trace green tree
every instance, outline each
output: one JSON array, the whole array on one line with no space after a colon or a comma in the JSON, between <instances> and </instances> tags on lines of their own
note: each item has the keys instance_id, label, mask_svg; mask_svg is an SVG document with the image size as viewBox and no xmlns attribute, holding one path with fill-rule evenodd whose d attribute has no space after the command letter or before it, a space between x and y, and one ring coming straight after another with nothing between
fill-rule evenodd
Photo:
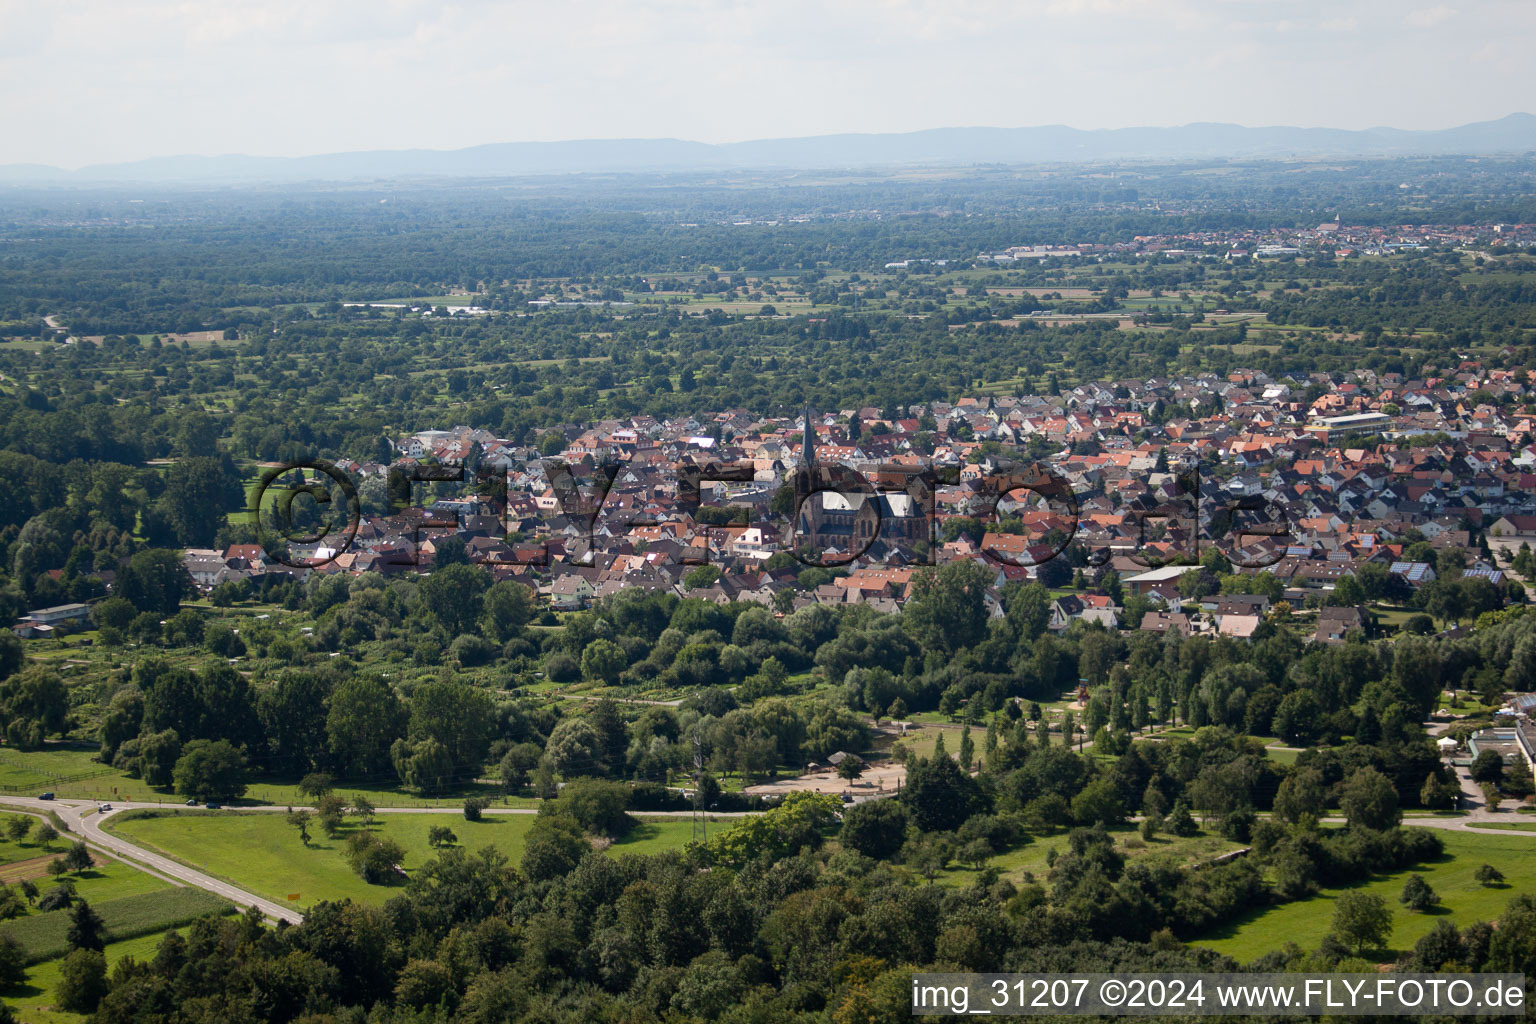
<instances>
[{"instance_id":1,"label":"green tree","mask_svg":"<svg viewBox=\"0 0 1536 1024\"><path fill-rule=\"evenodd\" d=\"M311 811L304 809L292 811L287 815L287 822L297 830L303 846L307 848L310 842L309 822L312 816Z\"/></svg>"},{"instance_id":2,"label":"green tree","mask_svg":"<svg viewBox=\"0 0 1536 1024\"><path fill-rule=\"evenodd\" d=\"M721 577L721 573L717 566L710 565L700 565L686 573L683 578L684 587L689 590L703 589L714 585Z\"/></svg>"},{"instance_id":3,"label":"green tree","mask_svg":"<svg viewBox=\"0 0 1536 1024\"><path fill-rule=\"evenodd\" d=\"M369 884L386 884L398 876L397 869L405 857L405 851L399 844L389 838L376 833L364 831L352 833L346 841L346 858L353 870Z\"/></svg>"},{"instance_id":4,"label":"green tree","mask_svg":"<svg viewBox=\"0 0 1536 1024\"><path fill-rule=\"evenodd\" d=\"M432 736L417 741L397 740L391 749L391 756L397 774L402 784L424 795L432 795L443 792L451 786L455 776L455 762L448 748Z\"/></svg>"},{"instance_id":5,"label":"green tree","mask_svg":"<svg viewBox=\"0 0 1536 1024\"><path fill-rule=\"evenodd\" d=\"M908 809L916 826L924 832L953 831L981 807L982 795L978 783L949 756L936 753L934 757L909 763L907 781L900 798Z\"/></svg>"},{"instance_id":6,"label":"green tree","mask_svg":"<svg viewBox=\"0 0 1536 1024\"><path fill-rule=\"evenodd\" d=\"M455 769L478 772L485 760L495 719L494 705L488 693L457 682L439 680L418 687L411 699L408 736L413 742L431 738L447 749Z\"/></svg>"},{"instance_id":7,"label":"green tree","mask_svg":"<svg viewBox=\"0 0 1536 1024\"><path fill-rule=\"evenodd\" d=\"M628 785L615 781L587 778L571 780L561 788L558 798L545 806L552 813L563 814L574 820L589 834L616 838L629 830L635 822L626 812L631 791Z\"/></svg>"},{"instance_id":8,"label":"green tree","mask_svg":"<svg viewBox=\"0 0 1536 1024\"><path fill-rule=\"evenodd\" d=\"M1487 782L1495 784L1502 782L1504 776L1505 764L1503 757L1497 751L1490 749L1480 751L1470 767L1469 772L1473 781L1481 783Z\"/></svg>"},{"instance_id":9,"label":"green tree","mask_svg":"<svg viewBox=\"0 0 1536 1024\"><path fill-rule=\"evenodd\" d=\"M205 801L228 801L243 795L247 784L247 771L245 758L242 752L226 740L194 740L184 746L175 766L173 776L177 793Z\"/></svg>"},{"instance_id":10,"label":"green tree","mask_svg":"<svg viewBox=\"0 0 1536 1024\"><path fill-rule=\"evenodd\" d=\"M67 869L77 874L82 873L95 865L93 858L84 842L77 841L71 845L64 855L64 862Z\"/></svg>"},{"instance_id":11,"label":"green tree","mask_svg":"<svg viewBox=\"0 0 1536 1024\"><path fill-rule=\"evenodd\" d=\"M0 989L7 989L22 984L26 979L26 964L27 954L25 948L11 935L0 935Z\"/></svg>"},{"instance_id":12,"label":"green tree","mask_svg":"<svg viewBox=\"0 0 1536 1024\"><path fill-rule=\"evenodd\" d=\"M58 838L58 833L51 824L45 821L39 821L33 832L33 841L45 850L51 850L52 845Z\"/></svg>"},{"instance_id":13,"label":"green tree","mask_svg":"<svg viewBox=\"0 0 1536 1024\"><path fill-rule=\"evenodd\" d=\"M481 567L465 564L454 564L434 571L425 577L419 585L424 604L452 635L465 632L479 620L484 610L483 598L490 585L490 576Z\"/></svg>"},{"instance_id":14,"label":"green tree","mask_svg":"<svg viewBox=\"0 0 1536 1024\"><path fill-rule=\"evenodd\" d=\"M623 649L611 641L603 638L596 638L588 644L582 654L581 663L582 674L586 679L611 685L615 684L628 663Z\"/></svg>"},{"instance_id":15,"label":"green tree","mask_svg":"<svg viewBox=\"0 0 1536 1024\"><path fill-rule=\"evenodd\" d=\"M1291 772L1280 782L1273 805L1274 815L1284 821L1294 824L1309 820L1315 822L1321 815L1325 805L1322 775L1314 769L1297 768Z\"/></svg>"},{"instance_id":16,"label":"green tree","mask_svg":"<svg viewBox=\"0 0 1536 1024\"><path fill-rule=\"evenodd\" d=\"M1399 900L1412 912L1426 913L1439 904L1439 897L1421 874L1410 874L1403 887Z\"/></svg>"},{"instance_id":17,"label":"green tree","mask_svg":"<svg viewBox=\"0 0 1536 1024\"><path fill-rule=\"evenodd\" d=\"M895 855L905 842L909 819L906 809L901 802L894 800L874 800L856 804L845 811L838 839L844 847L876 859L884 859Z\"/></svg>"},{"instance_id":18,"label":"green tree","mask_svg":"<svg viewBox=\"0 0 1536 1024\"><path fill-rule=\"evenodd\" d=\"M359 676L339 684L331 695L326 725L329 749L344 775L352 777L376 776L391 766L391 745L405 734L407 713L391 687L377 679Z\"/></svg>"},{"instance_id":19,"label":"green tree","mask_svg":"<svg viewBox=\"0 0 1536 1024\"><path fill-rule=\"evenodd\" d=\"M910 596L901 616L902 626L924 649L952 653L974 646L986 635L988 610L984 600L993 576L985 567L971 560L960 560L936 569L921 569L911 581Z\"/></svg>"},{"instance_id":20,"label":"green tree","mask_svg":"<svg viewBox=\"0 0 1536 1024\"><path fill-rule=\"evenodd\" d=\"M862 759L850 753L838 765L836 769L838 776L850 784L859 778L866 771L866 766Z\"/></svg>"},{"instance_id":21,"label":"green tree","mask_svg":"<svg viewBox=\"0 0 1536 1024\"><path fill-rule=\"evenodd\" d=\"M104 950L106 938L105 924L100 916L83 898L72 909L66 936L67 945L73 950L92 950L100 952Z\"/></svg>"},{"instance_id":22,"label":"green tree","mask_svg":"<svg viewBox=\"0 0 1536 1024\"><path fill-rule=\"evenodd\" d=\"M158 788L171 787L174 783L174 770L183 750L176 730L166 729L144 735L139 740L139 756L138 760L140 773L146 784Z\"/></svg>"},{"instance_id":23,"label":"green tree","mask_svg":"<svg viewBox=\"0 0 1536 1024\"><path fill-rule=\"evenodd\" d=\"M60 977L55 989L55 1002L57 1007L68 1012L83 1014L93 1013L110 988L104 955L96 949L75 949L66 956L60 966Z\"/></svg>"},{"instance_id":24,"label":"green tree","mask_svg":"<svg viewBox=\"0 0 1536 1024\"><path fill-rule=\"evenodd\" d=\"M0 725L6 741L22 750L39 749L48 735L61 733L65 730L68 713L68 693L62 679L53 671L38 667L33 667L0 681Z\"/></svg>"},{"instance_id":25,"label":"green tree","mask_svg":"<svg viewBox=\"0 0 1536 1024\"><path fill-rule=\"evenodd\" d=\"M1351 825L1380 830L1395 827L1401 819L1397 793L1390 780L1372 767L1362 767L1355 772L1346 783L1340 796L1340 807Z\"/></svg>"},{"instance_id":26,"label":"green tree","mask_svg":"<svg viewBox=\"0 0 1536 1024\"><path fill-rule=\"evenodd\" d=\"M528 833L521 863L523 873L536 882L563 876L571 872L591 848L578 823L567 815L551 814L539 814Z\"/></svg>"},{"instance_id":27,"label":"green tree","mask_svg":"<svg viewBox=\"0 0 1536 1024\"><path fill-rule=\"evenodd\" d=\"M1351 889L1340 894L1335 903L1332 921L1332 932L1347 946L1358 954L1383 947L1391 932L1391 913L1384 899L1379 895Z\"/></svg>"},{"instance_id":28,"label":"green tree","mask_svg":"<svg viewBox=\"0 0 1536 1024\"><path fill-rule=\"evenodd\" d=\"M151 612L163 617L175 615L184 596L194 590L193 583L177 551L160 548L149 548L134 554L119 575L117 590L141 612Z\"/></svg>"},{"instance_id":29,"label":"green tree","mask_svg":"<svg viewBox=\"0 0 1536 1024\"><path fill-rule=\"evenodd\" d=\"M482 602L483 612L481 622L485 635L499 643L504 643L520 635L536 613L536 599L532 590L523 584L508 580L495 582L485 593Z\"/></svg>"},{"instance_id":30,"label":"green tree","mask_svg":"<svg viewBox=\"0 0 1536 1024\"><path fill-rule=\"evenodd\" d=\"M207 547L227 521L227 513L241 507L244 497L238 474L229 460L212 457L193 457L179 460L170 467L165 478L165 488L157 507L173 531L178 544L185 547Z\"/></svg>"},{"instance_id":31,"label":"green tree","mask_svg":"<svg viewBox=\"0 0 1536 1024\"><path fill-rule=\"evenodd\" d=\"M1100 823L1107 827L1120 824L1124 818L1124 810L1116 788L1109 779L1101 777L1091 782L1071 800L1072 817L1077 824L1085 826Z\"/></svg>"}]
</instances>

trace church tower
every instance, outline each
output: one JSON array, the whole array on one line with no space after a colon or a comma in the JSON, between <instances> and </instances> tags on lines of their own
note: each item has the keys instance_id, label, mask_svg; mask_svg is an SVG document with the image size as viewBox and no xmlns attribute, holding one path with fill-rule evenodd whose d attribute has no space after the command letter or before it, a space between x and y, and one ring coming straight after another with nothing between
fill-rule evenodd
<instances>
[{"instance_id":1,"label":"church tower","mask_svg":"<svg viewBox=\"0 0 1536 1024\"><path fill-rule=\"evenodd\" d=\"M811 407L807 405L804 412L801 460L802 466L808 469L815 464L815 447L817 435L813 422L813 415Z\"/></svg>"}]
</instances>

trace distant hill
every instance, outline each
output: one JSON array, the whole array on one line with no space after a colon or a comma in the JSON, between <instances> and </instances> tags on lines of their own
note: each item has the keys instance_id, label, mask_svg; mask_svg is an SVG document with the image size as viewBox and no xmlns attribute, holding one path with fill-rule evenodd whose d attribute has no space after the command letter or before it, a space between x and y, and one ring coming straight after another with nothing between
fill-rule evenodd
<instances>
[{"instance_id":1,"label":"distant hill","mask_svg":"<svg viewBox=\"0 0 1536 1024\"><path fill-rule=\"evenodd\" d=\"M1521 113L1444 130L1416 131L1387 128L1356 130L1285 127L1249 127L1220 123L1084 131L1060 125L1020 128L943 128L897 134L848 134L764 140L718 145L669 139L632 139L490 144L455 150L387 150L282 158L235 155L167 157L88 167L72 172L35 164L0 165L0 181L54 183L216 181L336 181L414 177L490 177L593 172L669 172L761 168L865 168L922 165L1020 164L1112 160L1280 157L1366 157L1494 154L1536 151L1536 116Z\"/></svg>"}]
</instances>

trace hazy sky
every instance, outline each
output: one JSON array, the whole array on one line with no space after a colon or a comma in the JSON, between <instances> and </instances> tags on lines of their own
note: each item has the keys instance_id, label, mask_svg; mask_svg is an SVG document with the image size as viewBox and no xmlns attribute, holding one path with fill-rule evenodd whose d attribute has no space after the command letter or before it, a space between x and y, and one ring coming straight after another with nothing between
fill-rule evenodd
<instances>
[{"instance_id":1,"label":"hazy sky","mask_svg":"<svg viewBox=\"0 0 1536 1024\"><path fill-rule=\"evenodd\" d=\"M1536 4L1528 0L866 0L499 0L111 0L0 0L0 163L39 162L68 167L180 153L290 155L379 148L453 148L489 142L624 137L674 137L713 142L851 131L901 131L952 125L1116 127L1220 120L1253 125L1445 127L1536 107Z\"/></svg>"}]
</instances>

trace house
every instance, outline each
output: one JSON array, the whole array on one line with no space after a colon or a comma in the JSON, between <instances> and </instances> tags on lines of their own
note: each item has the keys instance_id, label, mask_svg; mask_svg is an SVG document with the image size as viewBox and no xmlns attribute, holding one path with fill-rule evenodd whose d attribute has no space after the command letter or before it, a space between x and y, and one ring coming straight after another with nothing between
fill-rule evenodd
<instances>
[{"instance_id":1,"label":"house","mask_svg":"<svg viewBox=\"0 0 1536 1024\"><path fill-rule=\"evenodd\" d=\"M1313 638L1314 642L1333 644L1342 643L1350 629L1364 629L1366 624L1362 610L1357 607L1326 607L1319 610L1316 628Z\"/></svg>"},{"instance_id":2,"label":"house","mask_svg":"<svg viewBox=\"0 0 1536 1024\"><path fill-rule=\"evenodd\" d=\"M1140 630L1162 635L1171 632L1186 636L1190 634L1190 621L1188 616L1179 612L1148 612L1143 615L1140 626Z\"/></svg>"},{"instance_id":3,"label":"house","mask_svg":"<svg viewBox=\"0 0 1536 1024\"><path fill-rule=\"evenodd\" d=\"M13 628L13 632L19 637L45 637L51 635L57 626L86 621L90 610L86 604L74 603L45 608L32 610L25 617L18 619Z\"/></svg>"},{"instance_id":4,"label":"house","mask_svg":"<svg viewBox=\"0 0 1536 1024\"><path fill-rule=\"evenodd\" d=\"M1084 618L1100 623L1111 629L1118 627L1118 609L1114 608L1112 599L1103 595L1065 595L1052 603L1048 625L1048 629L1059 632L1066 629L1074 619Z\"/></svg>"},{"instance_id":5,"label":"house","mask_svg":"<svg viewBox=\"0 0 1536 1024\"><path fill-rule=\"evenodd\" d=\"M1536 541L1536 515L1511 514L1498 518L1488 529L1489 536L1502 539Z\"/></svg>"},{"instance_id":6,"label":"house","mask_svg":"<svg viewBox=\"0 0 1536 1024\"><path fill-rule=\"evenodd\" d=\"M1270 610L1271 602L1266 595L1224 595L1217 601L1212 613L1215 621L1219 624L1226 615L1263 616Z\"/></svg>"},{"instance_id":7,"label":"house","mask_svg":"<svg viewBox=\"0 0 1536 1024\"><path fill-rule=\"evenodd\" d=\"M1389 567L1389 572L1401 576L1412 586L1416 588L1426 583L1434 581L1436 577L1435 570L1428 563L1401 561L1395 561Z\"/></svg>"},{"instance_id":8,"label":"house","mask_svg":"<svg viewBox=\"0 0 1536 1024\"><path fill-rule=\"evenodd\" d=\"M581 575L573 573L558 577L550 584L545 591L551 599L552 607L558 610L570 611L583 609L594 595L595 589L591 583Z\"/></svg>"},{"instance_id":9,"label":"house","mask_svg":"<svg viewBox=\"0 0 1536 1024\"><path fill-rule=\"evenodd\" d=\"M1161 584L1177 581L1179 577L1188 572L1200 570L1200 565L1169 565L1152 569L1126 578L1122 582L1129 593L1144 596L1153 588Z\"/></svg>"},{"instance_id":10,"label":"house","mask_svg":"<svg viewBox=\"0 0 1536 1024\"><path fill-rule=\"evenodd\" d=\"M1242 615L1230 614L1223 617L1217 628L1219 634L1236 638L1251 638L1261 622L1261 617L1254 615Z\"/></svg>"}]
</instances>

